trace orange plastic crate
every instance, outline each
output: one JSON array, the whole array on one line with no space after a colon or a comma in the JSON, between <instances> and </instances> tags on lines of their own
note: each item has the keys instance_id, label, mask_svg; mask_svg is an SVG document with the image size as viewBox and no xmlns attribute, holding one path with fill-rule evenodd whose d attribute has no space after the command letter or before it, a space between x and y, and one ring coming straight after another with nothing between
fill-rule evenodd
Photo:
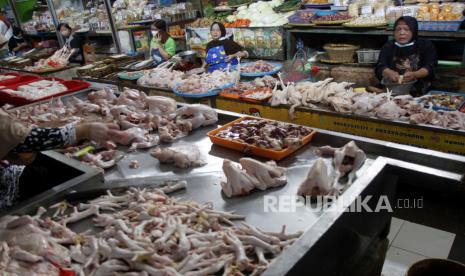
<instances>
[{"instance_id":1,"label":"orange plastic crate","mask_svg":"<svg viewBox=\"0 0 465 276\"><path fill-rule=\"evenodd\" d=\"M314 136L317 132L312 129L311 133L304 137L302 143L299 147L291 148L287 148L279 151L268 149L261 148L256 146L218 137L216 136L219 132L236 124L244 120L259 120L274 121L272 120L249 116L244 116L225 125L217 129L211 131L207 134L211 141L215 144L238 151L250 153L250 154L263 157L268 158L279 161L290 155L310 142Z\"/></svg>"}]
</instances>

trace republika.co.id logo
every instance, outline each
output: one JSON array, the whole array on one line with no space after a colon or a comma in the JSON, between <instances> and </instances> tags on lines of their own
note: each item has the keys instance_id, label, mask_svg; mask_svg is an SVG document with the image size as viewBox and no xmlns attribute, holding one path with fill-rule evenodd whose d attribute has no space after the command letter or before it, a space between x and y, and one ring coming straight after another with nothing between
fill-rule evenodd
<instances>
[{"instance_id":1,"label":"republika.co.id logo","mask_svg":"<svg viewBox=\"0 0 465 276\"><path fill-rule=\"evenodd\" d=\"M392 202L387 195L375 196L370 195L364 196L359 196L349 202L349 200L343 196L327 196L307 197L295 195L286 195L272 196L268 195L264 197L264 212L285 213L290 213L299 211L304 207L307 211L316 212L351 212L356 213L367 212L371 213L384 212L393 212L396 208L408 209L423 208L423 198L413 199L397 199Z\"/></svg>"}]
</instances>

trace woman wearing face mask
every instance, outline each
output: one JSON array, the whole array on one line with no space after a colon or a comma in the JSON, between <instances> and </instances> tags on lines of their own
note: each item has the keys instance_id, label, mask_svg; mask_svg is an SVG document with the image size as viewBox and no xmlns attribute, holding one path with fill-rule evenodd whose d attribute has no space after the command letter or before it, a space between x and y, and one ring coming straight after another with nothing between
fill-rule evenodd
<instances>
[{"instance_id":1,"label":"woman wearing face mask","mask_svg":"<svg viewBox=\"0 0 465 276\"><path fill-rule=\"evenodd\" d=\"M82 48L83 42L81 38L74 35L72 28L66 23L60 23L58 26L58 31L59 29L61 35L64 37L65 41L65 45L68 49L72 51L72 56L79 53L82 53Z\"/></svg>"},{"instance_id":2,"label":"woman wearing face mask","mask_svg":"<svg viewBox=\"0 0 465 276\"><path fill-rule=\"evenodd\" d=\"M238 61L237 58L243 58L248 57L248 52L244 50L242 46L235 42L230 38L226 36L226 29L223 24L218 22L215 22L211 25L210 32L212 39L207 45L207 54L205 60L209 67L209 73L219 69L227 68L229 62L232 65L237 65Z\"/></svg>"},{"instance_id":3,"label":"woman wearing face mask","mask_svg":"<svg viewBox=\"0 0 465 276\"><path fill-rule=\"evenodd\" d=\"M167 27L165 21L161 20L156 20L151 27L152 39L150 45L150 53L155 65L157 65L171 58L175 54L176 50L176 44L174 40L167 32Z\"/></svg>"},{"instance_id":4,"label":"woman wearing face mask","mask_svg":"<svg viewBox=\"0 0 465 276\"><path fill-rule=\"evenodd\" d=\"M30 47L29 43L25 40L23 36L23 31L19 28L14 26L13 31L13 37L11 37L8 44L9 50L12 53L18 56L19 56L26 51L30 49Z\"/></svg>"},{"instance_id":5,"label":"woman wearing face mask","mask_svg":"<svg viewBox=\"0 0 465 276\"><path fill-rule=\"evenodd\" d=\"M394 28L394 41L390 41L385 44L381 50L378 63L375 69L376 76L380 80L386 78L394 82L405 82L417 81L411 93L414 96L421 96L427 92L434 77L434 68L437 63L436 52L434 46L430 41L418 38L418 23L416 19L408 16L400 17L395 23Z\"/></svg>"}]
</instances>

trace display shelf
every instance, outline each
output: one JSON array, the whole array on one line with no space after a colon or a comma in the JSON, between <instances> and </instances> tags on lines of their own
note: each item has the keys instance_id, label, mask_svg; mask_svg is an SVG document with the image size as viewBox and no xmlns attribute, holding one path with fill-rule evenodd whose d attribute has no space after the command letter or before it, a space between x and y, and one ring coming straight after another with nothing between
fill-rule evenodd
<instances>
[{"instance_id":1,"label":"display shelf","mask_svg":"<svg viewBox=\"0 0 465 276\"><path fill-rule=\"evenodd\" d=\"M312 35L329 35L352 36L352 37L357 36L359 40L360 37L367 36L376 37L381 39L385 37L386 41L393 36L393 30L388 28L379 28L355 29L331 26L326 27L320 26L302 28L304 27L294 27L287 25L284 29L286 33L286 55L287 59L291 59L295 50L296 37L308 37ZM436 43L443 43L458 42L463 47L462 62L462 66L465 66L465 30L463 29L456 32L446 32L424 31L419 31L419 36L430 40Z\"/></svg>"}]
</instances>

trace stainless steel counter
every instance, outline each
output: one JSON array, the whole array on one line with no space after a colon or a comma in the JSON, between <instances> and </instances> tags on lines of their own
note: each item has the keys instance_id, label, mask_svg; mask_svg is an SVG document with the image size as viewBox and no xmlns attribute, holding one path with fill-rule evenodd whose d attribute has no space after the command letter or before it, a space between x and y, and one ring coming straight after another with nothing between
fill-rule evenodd
<instances>
[{"instance_id":1,"label":"stainless steel counter","mask_svg":"<svg viewBox=\"0 0 465 276\"><path fill-rule=\"evenodd\" d=\"M156 185L164 180L185 179L188 183L188 188L175 194L176 197L195 200L199 202L213 202L215 209L238 212L247 216L246 221L267 231L279 231L282 225L286 225L289 233L301 230L305 232L303 236L274 261L264 275L301 275L309 271L316 275L342 275L353 268L356 263L362 260L363 255L377 237L385 236L389 230L391 213L387 212L372 213L367 211L355 212L343 212L360 197L373 196L368 205L374 209L381 195L393 200L398 179L410 179L419 185L424 185L456 192L463 191L463 175L465 171L465 157L458 156L391 143L323 130L320 130L311 143L277 164L287 168L288 184L282 187L260 192L254 192L250 195L236 198L227 198L222 194L220 183L224 178L221 167L224 157L237 162L244 154L213 145L205 135L217 125L197 130L174 144L187 143L196 145L205 157L207 162L205 166L188 170L181 170L169 165L162 165L146 151L131 152L114 168L105 173L105 184L96 181L74 185L67 190L55 194L54 201L60 201L78 193L90 193L95 190L136 185ZM313 152L315 147L324 145L341 146L352 140L367 153L368 159L358 173L355 181L333 205L332 209L318 212L311 212L304 207L299 207L293 212L264 212L264 196L294 196L316 158ZM34 208L51 203L50 197L38 199L17 211L21 213L32 213ZM241 114L219 111L219 126L235 119ZM138 160L141 165L139 169L129 169L128 164L131 160ZM77 162L63 157L62 162ZM341 203L342 210L336 208ZM328 164L332 161L327 159Z\"/></svg>"}]
</instances>

